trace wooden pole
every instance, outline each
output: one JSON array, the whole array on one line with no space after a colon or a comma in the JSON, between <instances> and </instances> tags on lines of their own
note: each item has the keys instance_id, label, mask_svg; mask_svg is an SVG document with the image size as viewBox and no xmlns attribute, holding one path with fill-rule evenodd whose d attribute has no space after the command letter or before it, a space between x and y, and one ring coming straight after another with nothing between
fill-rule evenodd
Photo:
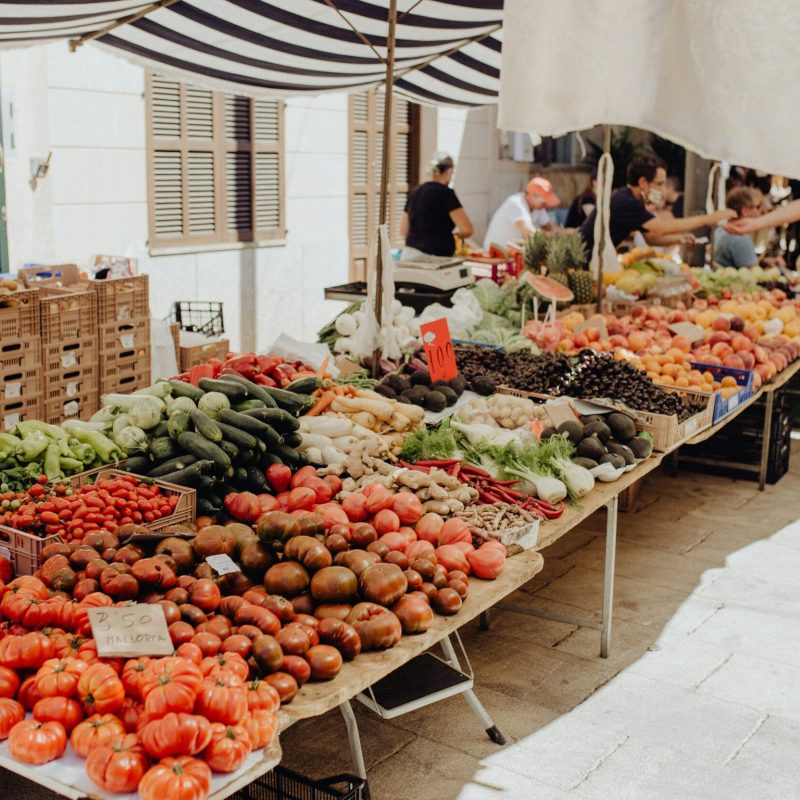
<instances>
[{"instance_id":1,"label":"wooden pole","mask_svg":"<svg viewBox=\"0 0 800 800\"><path fill-rule=\"evenodd\" d=\"M603 268L603 259L605 248L605 226L602 226L600 231L599 246L598 252L599 256L598 261L597 290L597 312L602 313ZM604 125L603 134L603 153L610 153L611 143L611 130L610 125Z\"/></svg>"},{"instance_id":2,"label":"wooden pole","mask_svg":"<svg viewBox=\"0 0 800 800\"><path fill-rule=\"evenodd\" d=\"M391 161L390 152L392 142L394 63L397 14L396 7L396 0L390 0L388 23L385 89L384 113L382 139L382 156L380 190L379 225L388 224L388 186ZM379 235L375 279L375 314L379 328L382 324L383 262L382 243ZM378 361L381 355L377 347L373 355L372 375L377 376L379 369Z\"/></svg>"}]
</instances>

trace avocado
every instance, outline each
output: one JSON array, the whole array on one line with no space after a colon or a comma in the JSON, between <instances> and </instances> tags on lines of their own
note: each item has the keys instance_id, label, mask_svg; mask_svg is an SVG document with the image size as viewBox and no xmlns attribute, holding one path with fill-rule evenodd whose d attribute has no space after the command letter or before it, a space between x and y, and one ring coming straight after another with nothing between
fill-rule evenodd
<instances>
[{"instance_id":1,"label":"avocado","mask_svg":"<svg viewBox=\"0 0 800 800\"><path fill-rule=\"evenodd\" d=\"M431 383L431 389L438 389L443 386L450 387L449 381L445 380L439 380Z\"/></svg>"},{"instance_id":2,"label":"avocado","mask_svg":"<svg viewBox=\"0 0 800 800\"><path fill-rule=\"evenodd\" d=\"M397 395L393 388L389 384L384 382L377 385L374 389L376 393L381 395L390 399L396 399Z\"/></svg>"},{"instance_id":3,"label":"avocado","mask_svg":"<svg viewBox=\"0 0 800 800\"><path fill-rule=\"evenodd\" d=\"M423 369L419 369L412 373L409 380L412 386L421 385L431 386L430 376L428 370Z\"/></svg>"},{"instance_id":4,"label":"avocado","mask_svg":"<svg viewBox=\"0 0 800 800\"><path fill-rule=\"evenodd\" d=\"M598 462L592 459L584 457L578 457L571 459L576 465L581 466L589 470L590 470L598 466Z\"/></svg>"},{"instance_id":5,"label":"avocado","mask_svg":"<svg viewBox=\"0 0 800 800\"><path fill-rule=\"evenodd\" d=\"M633 452L630 447L612 440L607 443L606 447L609 453L621 456L625 460L626 466L635 463L635 457Z\"/></svg>"},{"instance_id":6,"label":"avocado","mask_svg":"<svg viewBox=\"0 0 800 800\"><path fill-rule=\"evenodd\" d=\"M602 457L600 463L610 463L614 468L619 469L623 469L626 465L625 459L621 456L616 454L608 453Z\"/></svg>"},{"instance_id":7,"label":"avocado","mask_svg":"<svg viewBox=\"0 0 800 800\"><path fill-rule=\"evenodd\" d=\"M402 393L401 394L399 399L405 402L413 405L424 406L424 404L426 393L420 391L420 387L415 387Z\"/></svg>"},{"instance_id":8,"label":"avocado","mask_svg":"<svg viewBox=\"0 0 800 800\"><path fill-rule=\"evenodd\" d=\"M600 421L605 423L605 415L599 414L595 414L593 415L587 415L582 417L582 421L584 425L588 425L594 422Z\"/></svg>"},{"instance_id":9,"label":"avocado","mask_svg":"<svg viewBox=\"0 0 800 800\"><path fill-rule=\"evenodd\" d=\"M445 396L448 406L454 405L458 399L458 394L447 384L436 386L435 391Z\"/></svg>"},{"instance_id":10,"label":"avocado","mask_svg":"<svg viewBox=\"0 0 800 800\"><path fill-rule=\"evenodd\" d=\"M464 377L460 374L449 381L451 388L455 391L458 396L460 396L466 388L467 383Z\"/></svg>"},{"instance_id":11,"label":"avocado","mask_svg":"<svg viewBox=\"0 0 800 800\"><path fill-rule=\"evenodd\" d=\"M393 374L389 374L382 380L382 384L387 385L397 394L401 393L411 387L411 385L407 379L399 375Z\"/></svg>"},{"instance_id":12,"label":"avocado","mask_svg":"<svg viewBox=\"0 0 800 800\"><path fill-rule=\"evenodd\" d=\"M435 412L442 412L447 406L447 399L442 393L437 390L432 390L425 396L425 408L430 411Z\"/></svg>"},{"instance_id":13,"label":"avocado","mask_svg":"<svg viewBox=\"0 0 800 800\"><path fill-rule=\"evenodd\" d=\"M570 420L560 424L557 429L557 433L561 434L566 433L569 440L574 444L578 444L583 437L584 427L580 422Z\"/></svg>"},{"instance_id":14,"label":"avocado","mask_svg":"<svg viewBox=\"0 0 800 800\"><path fill-rule=\"evenodd\" d=\"M485 376L478 376L471 381L472 389L480 395L485 396L493 394L496 389L494 381Z\"/></svg>"},{"instance_id":15,"label":"avocado","mask_svg":"<svg viewBox=\"0 0 800 800\"><path fill-rule=\"evenodd\" d=\"M628 441L628 446L632 451L636 459L646 459L652 454L652 443L644 437L637 436Z\"/></svg>"},{"instance_id":16,"label":"avocado","mask_svg":"<svg viewBox=\"0 0 800 800\"><path fill-rule=\"evenodd\" d=\"M606 450L600 439L592 435L581 440L577 447L577 455L581 457L588 458L601 463L602 458L606 455Z\"/></svg>"},{"instance_id":17,"label":"avocado","mask_svg":"<svg viewBox=\"0 0 800 800\"><path fill-rule=\"evenodd\" d=\"M632 419L624 414L615 412L608 415L606 421L614 438L621 443L626 443L636 435L636 428Z\"/></svg>"},{"instance_id":18,"label":"avocado","mask_svg":"<svg viewBox=\"0 0 800 800\"><path fill-rule=\"evenodd\" d=\"M585 425L583 433L584 436L595 435L604 443L608 442L611 436L611 429L601 420L595 420Z\"/></svg>"},{"instance_id":19,"label":"avocado","mask_svg":"<svg viewBox=\"0 0 800 800\"><path fill-rule=\"evenodd\" d=\"M551 426L547 426L542 432L540 436L540 440L544 440L548 439L557 434L555 427Z\"/></svg>"}]
</instances>

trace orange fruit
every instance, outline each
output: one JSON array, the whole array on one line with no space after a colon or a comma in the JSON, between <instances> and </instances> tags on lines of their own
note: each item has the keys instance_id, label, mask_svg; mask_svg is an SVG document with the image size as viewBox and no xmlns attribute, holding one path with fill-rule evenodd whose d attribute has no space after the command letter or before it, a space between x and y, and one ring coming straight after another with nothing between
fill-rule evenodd
<instances>
[{"instance_id":1,"label":"orange fruit","mask_svg":"<svg viewBox=\"0 0 800 800\"><path fill-rule=\"evenodd\" d=\"M729 375L727 375L722 378L720 385L723 387L737 387L738 385L735 378Z\"/></svg>"}]
</instances>

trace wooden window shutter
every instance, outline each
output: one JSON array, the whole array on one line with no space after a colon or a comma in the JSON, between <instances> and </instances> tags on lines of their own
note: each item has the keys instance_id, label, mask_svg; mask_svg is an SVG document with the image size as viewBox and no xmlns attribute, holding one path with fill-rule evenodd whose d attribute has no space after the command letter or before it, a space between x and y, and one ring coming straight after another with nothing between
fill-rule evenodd
<instances>
[{"instance_id":1,"label":"wooden window shutter","mask_svg":"<svg viewBox=\"0 0 800 800\"><path fill-rule=\"evenodd\" d=\"M155 248L215 245L284 237L282 153L283 105L280 101L250 99L191 86L147 73L147 142L150 196L150 246Z\"/></svg>"},{"instance_id":2,"label":"wooden window shutter","mask_svg":"<svg viewBox=\"0 0 800 800\"><path fill-rule=\"evenodd\" d=\"M380 175L382 160L382 148L384 95L375 91L351 95L349 99L349 191L350 281L365 280L369 247L377 229L380 210ZM395 98L393 110L389 186L389 213L390 233L394 247L403 244L399 232L399 223L411 185L410 178L418 145L415 106L402 98Z\"/></svg>"}]
</instances>

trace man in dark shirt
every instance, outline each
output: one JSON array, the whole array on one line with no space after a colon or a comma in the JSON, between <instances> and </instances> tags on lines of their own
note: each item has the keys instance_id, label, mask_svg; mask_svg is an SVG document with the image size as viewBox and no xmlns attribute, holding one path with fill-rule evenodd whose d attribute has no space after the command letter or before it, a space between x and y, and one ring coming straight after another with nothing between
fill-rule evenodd
<instances>
[{"instance_id":1,"label":"man in dark shirt","mask_svg":"<svg viewBox=\"0 0 800 800\"><path fill-rule=\"evenodd\" d=\"M454 165L452 158L444 154L436 154L431 163L431 180L416 187L409 195L401 219L400 232L407 242L402 259L413 259L417 253L439 256L451 256L455 253L454 227L465 239L473 234L473 226L455 192L449 185L453 175Z\"/></svg>"},{"instance_id":2,"label":"man in dark shirt","mask_svg":"<svg viewBox=\"0 0 800 800\"><path fill-rule=\"evenodd\" d=\"M657 207L663 205L667 177L664 161L652 155L636 156L628 165L626 174L627 186L612 193L610 200L610 212L609 227L612 242L615 248L635 231L641 230L649 244L662 245L681 243L692 239L689 233L696 228L715 225L719 222L731 219L734 212L727 209L708 214L682 218L656 217L646 209L645 203L651 203ZM594 242L595 209L579 229L591 254Z\"/></svg>"}]
</instances>

